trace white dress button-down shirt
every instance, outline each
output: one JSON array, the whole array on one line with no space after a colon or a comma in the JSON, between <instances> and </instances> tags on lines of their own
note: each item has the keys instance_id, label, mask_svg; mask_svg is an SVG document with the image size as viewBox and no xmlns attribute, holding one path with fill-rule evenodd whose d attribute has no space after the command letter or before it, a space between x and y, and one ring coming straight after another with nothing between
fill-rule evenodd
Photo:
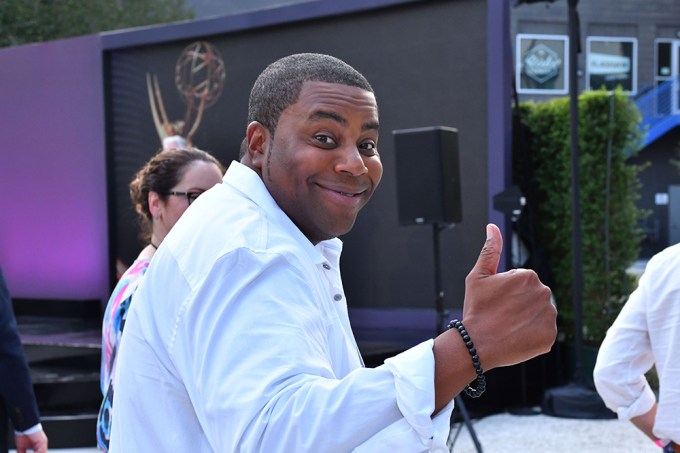
<instances>
[{"instance_id":1,"label":"white dress button-down shirt","mask_svg":"<svg viewBox=\"0 0 680 453\"><path fill-rule=\"evenodd\" d=\"M618 414L618 418L626 420L647 413L657 399L644 375L652 366L656 367L660 387L657 412L653 431L656 436L664 441L672 440L680 444L680 243L666 249L653 257L649 262L636 290L632 294L608 332L600 348L594 372L596 388L607 406Z\"/></svg>"},{"instance_id":2,"label":"white dress button-down shirt","mask_svg":"<svg viewBox=\"0 0 680 453\"><path fill-rule=\"evenodd\" d=\"M205 193L188 209L163 242L134 298L119 351L110 452L148 451L201 452L448 452L446 444L453 401L434 418L434 358L430 339L372 369L364 368L349 322L339 266L342 244L338 238L313 245L280 209L254 171L234 161L226 173L223 183Z\"/></svg>"}]
</instances>

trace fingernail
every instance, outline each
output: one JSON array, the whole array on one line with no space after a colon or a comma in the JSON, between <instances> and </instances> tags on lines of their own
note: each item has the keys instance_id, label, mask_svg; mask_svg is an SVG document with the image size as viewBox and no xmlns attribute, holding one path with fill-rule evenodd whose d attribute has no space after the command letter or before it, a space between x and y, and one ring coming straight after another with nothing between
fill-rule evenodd
<instances>
[{"instance_id":1,"label":"fingernail","mask_svg":"<svg viewBox=\"0 0 680 453\"><path fill-rule=\"evenodd\" d=\"M492 236L492 231L491 226L490 224L486 226L486 239L489 240Z\"/></svg>"}]
</instances>

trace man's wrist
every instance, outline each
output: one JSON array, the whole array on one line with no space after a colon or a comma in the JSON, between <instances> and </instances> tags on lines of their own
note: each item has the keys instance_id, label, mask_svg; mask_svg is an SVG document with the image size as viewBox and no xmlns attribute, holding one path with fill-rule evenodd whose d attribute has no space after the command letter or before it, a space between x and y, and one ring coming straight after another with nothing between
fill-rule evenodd
<instances>
[{"instance_id":1,"label":"man's wrist","mask_svg":"<svg viewBox=\"0 0 680 453\"><path fill-rule=\"evenodd\" d=\"M39 423L23 431L19 431L15 430L15 435L30 435L43 430L41 423Z\"/></svg>"}]
</instances>

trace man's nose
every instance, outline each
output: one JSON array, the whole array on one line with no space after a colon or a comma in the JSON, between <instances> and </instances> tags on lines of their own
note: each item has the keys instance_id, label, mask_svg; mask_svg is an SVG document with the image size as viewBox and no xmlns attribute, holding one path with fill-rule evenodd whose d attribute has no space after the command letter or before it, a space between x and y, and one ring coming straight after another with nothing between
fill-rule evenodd
<instances>
[{"instance_id":1,"label":"man's nose","mask_svg":"<svg viewBox=\"0 0 680 453\"><path fill-rule=\"evenodd\" d=\"M335 168L337 172L348 173L354 176L359 176L365 174L368 170L364 162L363 156L356 145L348 145L340 150L336 163Z\"/></svg>"}]
</instances>

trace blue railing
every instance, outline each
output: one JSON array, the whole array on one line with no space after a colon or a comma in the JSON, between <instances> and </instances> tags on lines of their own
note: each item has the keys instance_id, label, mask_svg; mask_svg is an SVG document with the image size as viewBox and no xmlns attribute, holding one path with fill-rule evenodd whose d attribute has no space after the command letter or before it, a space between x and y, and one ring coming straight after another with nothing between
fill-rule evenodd
<instances>
[{"instance_id":1,"label":"blue railing","mask_svg":"<svg viewBox=\"0 0 680 453\"><path fill-rule=\"evenodd\" d=\"M639 95L634 99L643 118L641 124L641 126L645 134L643 145L644 148L668 132L675 127L680 125L680 76L676 75L658 86Z\"/></svg>"}]
</instances>

